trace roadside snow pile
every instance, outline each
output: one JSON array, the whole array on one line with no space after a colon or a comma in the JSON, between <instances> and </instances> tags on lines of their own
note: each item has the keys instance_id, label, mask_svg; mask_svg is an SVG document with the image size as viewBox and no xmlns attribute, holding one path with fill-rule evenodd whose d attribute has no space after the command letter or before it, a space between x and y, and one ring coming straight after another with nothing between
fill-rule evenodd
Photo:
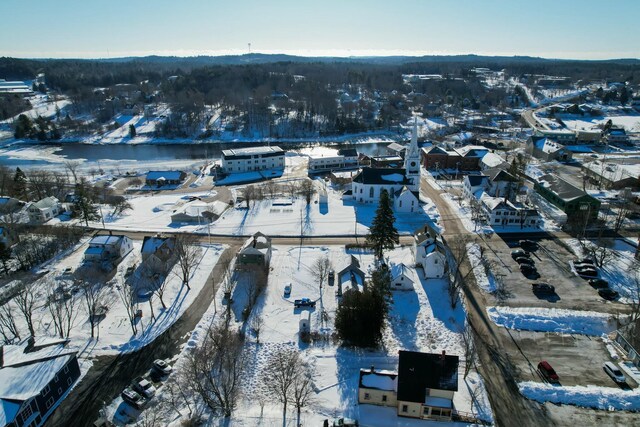
<instances>
[{"instance_id":1,"label":"roadside snow pile","mask_svg":"<svg viewBox=\"0 0 640 427\"><path fill-rule=\"evenodd\" d=\"M572 333L584 335L599 336L606 334L616 329L615 319L610 314L587 311L580 311L559 309L533 308L488 307L487 312L492 321L498 325L511 329L545 332Z\"/></svg>"},{"instance_id":2,"label":"roadside snow pile","mask_svg":"<svg viewBox=\"0 0 640 427\"><path fill-rule=\"evenodd\" d=\"M489 293L495 292L496 288L495 280L493 276L488 277L484 266L482 262L482 254L480 245L476 243L470 243L466 246L470 264L473 266L473 272L478 286L483 290Z\"/></svg>"},{"instance_id":3,"label":"roadside snow pile","mask_svg":"<svg viewBox=\"0 0 640 427\"><path fill-rule=\"evenodd\" d=\"M565 404L598 409L603 410L618 410L635 411L640 410L640 389L629 391L618 388L612 388L592 386L555 386L550 384L529 381L518 384L520 391L526 398L537 401L542 403L549 402L560 404Z\"/></svg>"}]
</instances>

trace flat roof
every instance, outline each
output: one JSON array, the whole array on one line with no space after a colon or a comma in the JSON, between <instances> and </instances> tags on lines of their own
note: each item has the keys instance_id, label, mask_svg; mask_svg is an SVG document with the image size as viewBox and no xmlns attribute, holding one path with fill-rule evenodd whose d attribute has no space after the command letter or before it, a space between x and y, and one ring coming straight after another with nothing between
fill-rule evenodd
<instances>
[{"instance_id":1,"label":"flat roof","mask_svg":"<svg viewBox=\"0 0 640 427\"><path fill-rule=\"evenodd\" d=\"M94 244L99 245L108 245L115 244L123 238L125 236L119 235L99 235L101 236L96 236L91 239L89 243L90 245Z\"/></svg>"},{"instance_id":2,"label":"flat roof","mask_svg":"<svg viewBox=\"0 0 640 427\"><path fill-rule=\"evenodd\" d=\"M265 154L284 153L284 150L277 146L260 146L256 147L249 147L234 149L223 150L222 152L225 157L243 155L254 155Z\"/></svg>"}]
</instances>

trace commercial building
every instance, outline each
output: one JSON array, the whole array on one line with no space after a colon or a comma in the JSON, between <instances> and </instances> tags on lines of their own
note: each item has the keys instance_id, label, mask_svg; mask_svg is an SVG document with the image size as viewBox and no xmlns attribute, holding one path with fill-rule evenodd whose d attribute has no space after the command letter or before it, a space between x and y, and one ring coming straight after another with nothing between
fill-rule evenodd
<instances>
[{"instance_id":1,"label":"commercial building","mask_svg":"<svg viewBox=\"0 0 640 427\"><path fill-rule=\"evenodd\" d=\"M224 173L239 173L253 171L258 171L270 169L284 169L285 165L285 151L276 146L266 146L264 147L251 147L236 149L223 150L222 155L222 169Z\"/></svg>"}]
</instances>

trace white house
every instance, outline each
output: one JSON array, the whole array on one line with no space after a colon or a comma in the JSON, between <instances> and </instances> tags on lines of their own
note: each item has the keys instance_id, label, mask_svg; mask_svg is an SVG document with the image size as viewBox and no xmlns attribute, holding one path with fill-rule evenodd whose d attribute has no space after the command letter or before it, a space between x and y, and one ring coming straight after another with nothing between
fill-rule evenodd
<instances>
[{"instance_id":1,"label":"white house","mask_svg":"<svg viewBox=\"0 0 640 427\"><path fill-rule=\"evenodd\" d=\"M419 207L419 201L414 193L404 186L401 190L397 191L393 196L394 209L396 212L407 213L412 213L417 211Z\"/></svg>"},{"instance_id":2,"label":"white house","mask_svg":"<svg viewBox=\"0 0 640 427\"><path fill-rule=\"evenodd\" d=\"M446 272L446 259L443 242L425 228L417 232L414 237L414 250L415 262L417 266L421 266L423 270L424 278L443 278Z\"/></svg>"},{"instance_id":3,"label":"white house","mask_svg":"<svg viewBox=\"0 0 640 427\"><path fill-rule=\"evenodd\" d=\"M62 205L58 199L52 196L43 199L37 202L28 204L27 207L30 222L35 223L43 223L61 214L63 210Z\"/></svg>"},{"instance_id":4,"label":"white house","mask_svg":"<svg viewBox=\"0 0 640 427\"><path fill-rule=\"evenodd\" d=\"M92 238L89 243L89 247L84 251L84 260L88 262L94 262L111 261L120 259L130 252L133 248L131 239L123 235L100 235Z\"/></svg>"},{"instance_id":5,"label":"white house","mask_svg":"<svg viewBox=\"0 0 640 427\"><path fill-rule=\"evenodd\" d=\"M485 216L489 224L495 229L499 229L498 227L509 228L539 227L542 223L542 218L536 209L522 205L523 204L507 201L502 197L493 197L484 192L479 200Z\"/></svg>"},{"instance_id":6,"label":"white house","mask_svg":"<svg viewBox=\"0 0 640 427\"><path fill-rule=\"evenodd\" d=\"M498 154L493 152L489 152L485 155L484 155L480 161L480 170L484 170L496 168L503 168L503 169L508 167L508 163Z\"/></svg>"},{"instance_id":7,"label":"white house","mask_svg":"<svg viewBox=\"0 0 640 427\"><path fill-rule=\"evenodd\" d=\"M546 161L550 161L554 160L563 161L571 160L572 156L572 152L566 148L556 140L546 136L541 137L535 136L531 136L527 142L527 151L537 158Z\"/></svg>"},{"instance_id":8,"label":"white house","mask_svg":"<svg viewBox=\"0 0 640 427\"><path fill-rule=\"evenodd\" d=\"M510 198L516 194L518 189L518 179L505 170L498 168L484 170L482 175L467 175L463 180L463 191L468 198L474 197L478 200L484 191L491 196L496 197L505 197Z\"/></svg>"},{"instance_id":9,"label":"white house","mask_svg":"<svg viewBox=\"0 0 640 427\"><path fill-rule=\"evenodd\" d=\"M414 285L413 276L408 268L405 264L401 263L400 264L396 264L391 267L390 272L391 279L390 286L391 290L414 290Z\"/></svg>"},{"instance_id":10,"label":"white house","mask_svg":"<svg viewBox=\"0 0 640 427\"><path fill-rule=\"evenodd\" d=\"M309 158L308 169L310 173L325 172L342 169L355 168L358 166L358 152L354 149L341 149L334 153L326 155L324 154L311 155Z\"/></svg>"},{"instance_id":11,"label":"white house","mask_svg":"<svg viewBox=\"0 0 640 427\"><path fill-rule=\"evenodd\" d=\"M252 171L258 171L270 169L284 169L285 165L285 151L276 146L266 146L262 147L252 147L224 150L222 152L222 168L225 173L238 173Z\"/></svg>"}]
</instances>

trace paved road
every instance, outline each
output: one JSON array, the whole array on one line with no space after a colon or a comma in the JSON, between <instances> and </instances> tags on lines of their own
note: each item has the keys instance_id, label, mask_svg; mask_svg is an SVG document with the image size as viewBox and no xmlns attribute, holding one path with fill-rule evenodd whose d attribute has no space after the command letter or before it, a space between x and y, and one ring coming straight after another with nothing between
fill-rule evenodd
<instances>
[{"instance_id":1,"label":"paved road","mask_svg":"<svg viewBox=\"0 0 640 427\"><path fill-rule=\"evenodd\" d=\"M222 276L221 265L217 264L211 272L207 281L192 304L175 323L154 341L136 352L117 356L101 356L96 358L93 365L85 376L47 421L46 426L90 426L98 417L99 411L105 403L111 402L136 376L143 375L150 367L153 361L158 358L171 358L179 352L181 345L185 342L212 302L214 293L218 287ZM236 253L239 247L237 242L223 253L221 257Z\"/></svg>"}]
</instances>

